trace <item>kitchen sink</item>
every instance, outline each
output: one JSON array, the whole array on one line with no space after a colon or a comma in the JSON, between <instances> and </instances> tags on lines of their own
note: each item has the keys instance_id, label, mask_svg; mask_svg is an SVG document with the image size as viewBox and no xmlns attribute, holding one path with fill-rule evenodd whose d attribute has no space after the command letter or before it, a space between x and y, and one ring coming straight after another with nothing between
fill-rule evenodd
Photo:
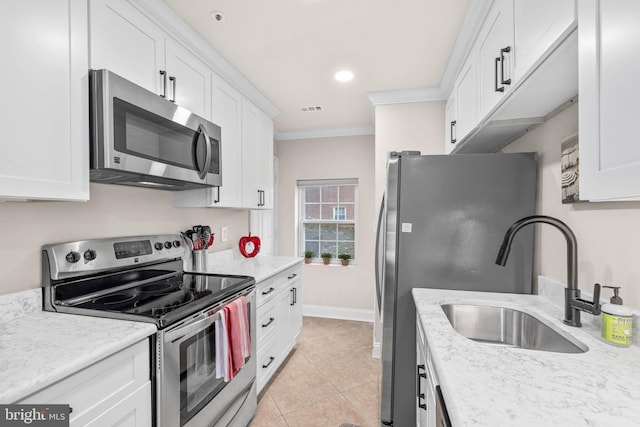
<instances>
[{"instance_id":1,"label":"kitchen sink","mask_svg":"<svg viewBox=\"0 0 640 427\"><path fill-rule=\"evenodd\" d=\"M568 335L556 330L541 320L527 313L511 308L465 304L442 304L442 308L453 328L459 333L469 339L482 343L533 350L566 353L583 353L588 351L588 347Z\"/></svg>"}]
</instances>

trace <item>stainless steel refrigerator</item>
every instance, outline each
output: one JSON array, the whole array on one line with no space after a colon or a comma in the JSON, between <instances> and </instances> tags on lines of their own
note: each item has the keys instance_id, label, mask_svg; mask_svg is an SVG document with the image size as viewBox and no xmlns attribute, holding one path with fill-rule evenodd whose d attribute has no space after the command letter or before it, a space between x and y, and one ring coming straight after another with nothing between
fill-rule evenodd
<instances>
[{"instance_id":1,"label":"stainless steel refrigerator","mask_svg":"<svg viewBox=\"0 0 640 427\"><path fill-rule=\"evenodd\" d=\"M505 232L517 219L534 214L536 191L536 153L435 155L420 155L416 152L390 153L387 166L387 186L379 221L376 270L378 298L382 322L381 424L397 427L414 427L416 423L416 312L411 293L412 288L418 287L497 292L532 293L533 228L523 230L512 250L507 267L496 266L495 260Z\"/></svg>"}]
</instances>

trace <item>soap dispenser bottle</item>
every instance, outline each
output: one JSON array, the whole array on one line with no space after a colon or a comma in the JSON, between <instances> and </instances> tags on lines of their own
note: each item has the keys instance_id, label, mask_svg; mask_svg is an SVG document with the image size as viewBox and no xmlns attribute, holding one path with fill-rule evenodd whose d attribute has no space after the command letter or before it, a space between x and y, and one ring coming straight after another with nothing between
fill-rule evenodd
<instances>
[{"instance_id":1,"label":"soap dispenser bottle","mask_svg":"<svg viewBox=\"0 0 640 427\"><path fill-rule=\"evenodd\" d=\"M620 287L608 286L603 286L603 288L609 288L613 290L614 296L610 298L610 304L604 304L601 308L602 317L601 321L602 329L602 337L611 343L620 346L629 346L632 342L632 310L622 305L622 299L619 295L619 291Z\"/></svg>"}]
</instances>

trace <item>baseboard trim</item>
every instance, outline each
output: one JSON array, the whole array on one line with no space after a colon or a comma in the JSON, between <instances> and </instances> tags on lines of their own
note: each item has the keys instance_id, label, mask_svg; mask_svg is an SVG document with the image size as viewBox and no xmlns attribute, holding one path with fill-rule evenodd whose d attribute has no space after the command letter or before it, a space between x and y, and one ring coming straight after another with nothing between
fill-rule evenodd
<instances>
[{"instance_id":1,"label":"baseboard trim","mask_svg":"<svg viewBox=\"0 0 640 427\"><path fill-rule=\"evenodd\" d=\"M303 316L328 318L346 320L369 322L372 323L374 320L374 314L373 310L337 307L310 305L303 305Z\"/></svg>"},{"instance_id":2,"label":"baseboard trim","mask_svg":"<svg viewBox=\"0 0 640 427\"><path fill-rule=\"evenodd\" d=\"M373 343L372 357L376 359L380 359L381 357L381 344L376 342Z\"/></svg>"}]
</instances>

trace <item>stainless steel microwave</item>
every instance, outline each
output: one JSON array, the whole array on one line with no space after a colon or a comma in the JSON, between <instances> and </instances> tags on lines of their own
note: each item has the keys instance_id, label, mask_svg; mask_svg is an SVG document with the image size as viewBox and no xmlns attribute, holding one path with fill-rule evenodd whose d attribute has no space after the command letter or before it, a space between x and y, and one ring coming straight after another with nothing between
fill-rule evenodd
<instances>
[{"instance_id":1,"label":"stainless steel microwave","mask_svg":"<svg viewBox=\"0 0 640 427\"><path fill-rule=\"evenodd\" d=\"M95 182L137 186L168 190L185 190L217 186L221 186L221 128L184 108L145 89L105 69L89 71L90 97L90 136L91 140L90 179Z\"/></svg>"}]
</instances>

